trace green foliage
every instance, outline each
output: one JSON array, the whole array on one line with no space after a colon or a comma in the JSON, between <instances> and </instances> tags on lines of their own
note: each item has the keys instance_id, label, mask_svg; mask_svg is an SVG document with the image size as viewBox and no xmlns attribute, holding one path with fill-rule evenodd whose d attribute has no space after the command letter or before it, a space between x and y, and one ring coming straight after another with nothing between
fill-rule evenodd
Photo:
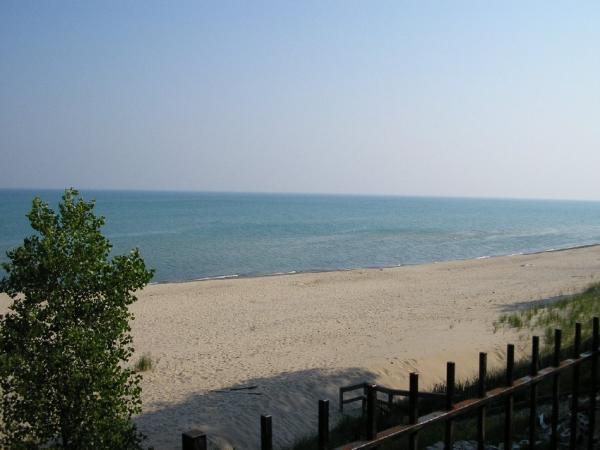
<instances>
[{"instance_id":1,"label":"green foliage","mask_svg":"<svg viewBox=\"0 0 600 450\"><path fill-rule=\"evenodd\" d=\"M67 449L127 449L140 447L141 437L130 418L141 410L139 376L126 364L133 352L129 322L133 317L127 309L136 299L133 293L148 283L152 276L137 250L109 259L111 244L99 231L105 220L93 214L94 202L85 202L73 188L64 192L57 214L39 198L34 199L28 218L36 233L24 240L23 245L8 252L9 262L2 265L7 274L0 282L0 291L8 294L13 300L10 311L0 322L0 447L18 449L46 448Z\"/></svg>"}]
</instances>

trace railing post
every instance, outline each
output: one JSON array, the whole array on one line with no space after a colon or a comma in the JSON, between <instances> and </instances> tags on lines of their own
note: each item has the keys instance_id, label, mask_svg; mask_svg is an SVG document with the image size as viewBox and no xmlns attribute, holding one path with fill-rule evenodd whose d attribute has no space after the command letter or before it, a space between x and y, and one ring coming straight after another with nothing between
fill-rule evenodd
<instances>
[{"instance_id":1,"label":"railing post","mask_svg":"<svg viewBox=\"0 0 600 450\"><path fill-rule=\"evenodd\" d=\"M329 442L329 400L319 400L318 405L318 442L319 450L324 450L327 446Z\"/></svg>"},{"instance_id":2,"label":"railing post","mask_svg":"<svg viewBox=\"0 0 600 450\"><path fill-rule=\"evenodd\" d=\"M342 412L343 412L343 404L344 406L343 399L343 395L344 393L343 388L340 388L339 391L339 411Z\"/></svg>"},{"instance_id":3,"label":"railing post","mask_svg":"<svg viewBox=\"0 0 600 450\"><path fill-rule=\"evenodd\" d=\"M269 415L261 415L261 450L273 450L272 437L272 417Z\"/></svg>"},{"instance_id":4,"label":"railing post","mask_svg":"<svg viewBox=\"0 0 600 450\"><path fill-rule=\"evenodd\" d=\"M451 411L454 405L455 379L455 362L447 362L446 391L446 410ZM448 419L445 423L445 427L444 450L453 450L453 423L452 419Z\"/></svg>"},{"instance_id":5,"label":"railing post","mask_svg":"<svg viewBox=\"0 0 600 450\"><path fill-rule=\"evenodd\" d=\"M201 430L194 429L182 434L182 450L207 450L207 437Z\"/></svg>"},{"instance_id":6,"label":"railing post","mask_svg":"<svg viewBox=\"0 0 600 450\"><path fill-rule=\"evenodd\" d=\"M478 396L482 398L486 397L487 358L487 354L483 352L479 354L479 368L478 391ZM485 418L486 410L485 406L481 406L478 411L477 432L478 450L485 450Z\"/></svg>"},{"instance_id":7,"label":"railing post","mask_svg":"<svg viewBox=\"0 0 600 450\"><path fill-rule=\"evenodd\" d=\"M367 440L371 440L375 438L377 433L376 412L376 398L377 394L376 385L367 385L367 400L366 423L366 436Z\"/></svg>"},{"instance_id":8,"label":"railing post","mask_svg":"<svg viewBox=\"0 0 600 450\"><path fill-rule=\"evenodd\" d=\"M512 449L513 408L514 398L512 394L506 396L505 413L504 442L504 449ZM506 383L508 387L512 386L514 382L514 344L508 344L507 349Z\"/></svg>"},{"instance_id":9,"label":"railing post","mask_svg":"<svg viewBox=\"0 0 600 450\"><path fill-rule=\"evenodd\" d=\"M560 372L558 372L553 376L552 399L551 433L551 449L557 450L559 439L558 432L559 410L559 394ZM555 329L554 338L553 366L557 368L560 366L561 358L561 351L562 331L559 329Z\"/></svg>"},{"instance_id":10,"label":"railing post","mask_svg":"<svg viewBox=\"0 0 600 450\"><path fill-rule=\"evenodd\" d=\"M596 403L597 388L598 366L598 348L600 345L600 319L594 316L593 321L592 352L591 369L590 407L589 412L589 426L588 449L593 450L594 446L594 439L596 415Z\"/></svg>"},{"instance_id":11,"label":"railing post","mask_svg":"<svg viewBox=\"0 0 600 450\"><path fill-rule=\"evenodd\" d=\"M577 441L577 417L579 405L580 364L575 364L573 370L572 402L571 407L570 436L570 448L575 449ZM580 358L581 350L581 323L575 323L575 331L574 352L573 356L576 360Z\"/></svg>"},{"instance_id":12,"label":"railing post","mask_svg":"<svg viewBox=\"0 0 600 450\"><path fill-rule=\"evenodd\" d=\"M537 414L537 384L534 382L531 386L530 397L529 431L529 449L532 450L535 448L536 436ZM532 351L530 373L532 377L537 375L539 370L539 336L533 336L532 341Z\"/></svg>"},{"instance_id":13,"label":"railing post","mask_svg":"<svg viewBox=\"0 0 600 450\"><path fill-rule=\"evenodd\" d=\"M418 420L418 373L410 373L409 388L409 424L416 424ZM416 450L418 445L418 432L412 432L409 437L409 450Z\"/></svg>"}]
</instances>

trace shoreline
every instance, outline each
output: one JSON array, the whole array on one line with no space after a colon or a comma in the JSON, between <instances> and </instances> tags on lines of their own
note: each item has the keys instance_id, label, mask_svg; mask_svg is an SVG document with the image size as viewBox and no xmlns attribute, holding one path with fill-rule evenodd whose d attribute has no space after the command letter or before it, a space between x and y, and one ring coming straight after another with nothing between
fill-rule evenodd
<instances>
[{"instance_id":1,"label":"shoreline","mask_svg":"<svg viewBox=\"0 0 600 450\"><path fill-rule=\"evenodd\" d=\"M265 278L294 275L330 273L335 272L348 272L364 270L371 270L390 269L402 267L411 267L435 264L481 260L508 257L533 255L562 252L572 250L591 248L600 246L600 242L588 244L580 244L572 246L546 249L527 252L521 252L506 254L483 255L474 257L424 262L393 265L373 266L361 266L345 268L302 270L294 270L286 272L281 272L253 274L232 274L204 277L181 280L174 280L150 282L149 285L182 284L188 283L225 280Z\"/></svg>"},{"instance_id":2,"label":"shoreline","mask_svg":"<svg viewBox=\"0 0 600 450\"><path fill-rule=\"evenodd\" d=\"M273 415L275 448L280 448L315 431L318 399L330 399L332 425L337 419L338 388L366 381L397 389L407 389L409 372L420 372L420 387L425 391L444 380L446 361L455 361L458 381L476 375L479 352L488 352L488 370L503 367L507 343L515 344L516 359L530 356L530 330L495 329L494 324L499 315L575 293L600 280L600 245L527 254L376 269L366 269L150 285L137 293L138 299L130 308L136 319L130 323L135 351L131 364L143 353L150 356L155 366L142 374L142 413L133 419L148 439L144 445L160 449L180 449L181 433L197 427L241 450L259 447L259 415ZM6 310L11 299L0 294L0 315ZM256 386L252 391L234 388Z\"/></svg>"},{"instance_id":3,"label":"shoreline","mask_svg":"<svg viewBox=\"0 0 600 450\"><path fill-rule=\"evenodd\" d=\"M600 280L600 245L516 255L386 268L294 274L286 276L252 277L152 285L144 289L132 309L137 319L133 323L134 343L139 354L150 353L157 362L154 370L144 374L143 395L144 412L135 420L157 449L176 449L180 433L195 427L227 441L240 450L258 447L259 415L272 414L277 449L315 430L317 399L328 398L337 412L338 387L367 381L394 388L406 389L410 372L419 371L423 391L444 380L446 360L456 362L458 380L475 375L480 351L488 352L488 370L503 366L506 343L516 344L516 358L530 355L530 332L505 329L494 331L494 322L501 314L556 297L573 294ZM249 385L258 387L251 393L230 389Z\"/></svg>"}]
</instances>

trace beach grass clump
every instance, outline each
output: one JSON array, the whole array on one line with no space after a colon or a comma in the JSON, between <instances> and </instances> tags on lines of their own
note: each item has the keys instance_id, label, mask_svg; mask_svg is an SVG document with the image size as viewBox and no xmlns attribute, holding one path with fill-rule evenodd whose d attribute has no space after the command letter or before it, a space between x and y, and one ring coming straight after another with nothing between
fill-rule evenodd
<instances>
[{"instance_id":1,"label":"beach grass clump","mask_svg":"<svg viewBox=\"0 0 600 450\"><path fill-rule=\"evenodd\" d=\"M554 338L554 329L562 329L564 344L568 345L573 342L575 333L575 324L579 322L582 326L582 335L586 338L592 334L592 318L600 315L600 284L594 284L581 293L561 299L551 304L518 311L508 314L502 315L496 323L494 327L507 326L518 330L527 329L538 332L543 336L545 345L552 345Z\"/></svg>"},{"instance_id":2,"label":"beach grass clump","mask_svg":"<svg viewBox=\"0 0 600 450\"><path fill-rule=\"evenodd\" d=\"M154 362L150 354L146 353L146 354L141 355L136 362L134 366L134 371L138 373L148 371L152 369L154 365Z\"/></svg>"}]
</instances>

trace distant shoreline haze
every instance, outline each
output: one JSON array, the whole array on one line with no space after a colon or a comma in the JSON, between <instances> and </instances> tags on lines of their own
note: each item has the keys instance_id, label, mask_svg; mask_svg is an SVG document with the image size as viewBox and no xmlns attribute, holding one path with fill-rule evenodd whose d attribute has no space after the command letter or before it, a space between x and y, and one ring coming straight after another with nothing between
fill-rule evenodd
<instances>
[{"instance_id":1,"label":"distant shoreline haze","mask_svg":"<svg viewBox=\"0 0 600 450\"><path fill-rule=\"evenodd\" d=\"M327 191L319 192L297 191L263 191L259 190L253 191L197 189L160 189L107 187L97 188L82 188L69 185L68 187L74 187L86 198L97 193L143 193L166 194L198 194L215 195L219 194L244 195L252 196L253 195L277 196L350 197L389 198L415 198L440 199L509 200L517 201L521 200L542 201L558 201L600 203L600 199L579 197L567 197L503 196L453 195L408 193L404 194L380 192L371 193L359 192L341 192ZM40 196L44 193L61 195L65 188L43 187L0 187L0 192L30 192L34 196Z\"/></svg>"},{"instance_id":2,"label":"distant shoreline haze","mask_svg":"<svg viewBox=\"0 0 600 450\"><path fill-rule=\"evenodd\" d=\"M553 200L412 197L324 194L224 193L215 192L82 190L83 198L96 200L96 212L107 217L104 232L114 245L115 255L138 246L149 266L156 269L155 282L173 282L208 278L252 276L297 272L392 266L543 251L600 243L600 202ZM36 194L55 207L62 191L47 189L0 189L0 261L6 261L5 253L33 233L25 216Z\"/></svg>"}]
</instances>

